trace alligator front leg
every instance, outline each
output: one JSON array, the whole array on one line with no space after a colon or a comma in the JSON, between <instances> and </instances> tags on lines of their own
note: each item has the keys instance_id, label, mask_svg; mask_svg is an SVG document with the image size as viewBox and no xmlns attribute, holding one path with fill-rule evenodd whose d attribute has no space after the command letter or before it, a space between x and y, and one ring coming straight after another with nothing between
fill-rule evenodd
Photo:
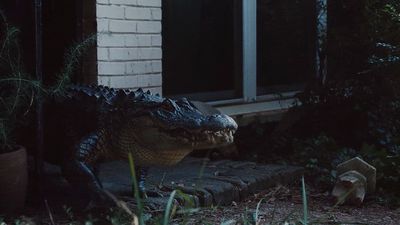
<instances>
[{"instance_id":1,"label":"alligator front leg","mask_svg":"<svg viewBox=\"0 0 400 225\"><path fill-rule=\"evenodd\" d=\"M62 169L63 175L69 183L79 190L89 195L91 200L96 201L100 200L102 202L109 202L108 196L104 193L103 188L93 169L94 166L97 160L102 153L104 147L102 139L103 138L101 133L93 133L82 139L74 148L71 155L71 153L65 156L66 159L62 165Z\"/></svg>"},{"instance_id":2,"label":"alligator front leg","mask_svg":"<svg viewBox=\"0 0 400 225\"><path fill-rule=\"evenodd\" d=\"M149 168L147 167L143 167L137 166L135 169L135 170L137 174L137 180L139 192L139 194L141 198L156 197L164 197L162 193L157 191L156 189L147 190L145 186L146 182L146 178L148 173Z\"/></svg>"}]
</instances>

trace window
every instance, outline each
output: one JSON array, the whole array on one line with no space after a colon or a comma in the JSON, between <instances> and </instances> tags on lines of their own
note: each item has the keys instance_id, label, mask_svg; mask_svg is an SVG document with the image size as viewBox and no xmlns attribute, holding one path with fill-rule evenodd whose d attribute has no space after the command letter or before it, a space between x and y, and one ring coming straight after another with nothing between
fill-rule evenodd
<instances>
[{"instance_id":1,"label":"window","mask_svg":"<svg viewBox=\"0 0 400 225\"><path fill-rule=\"evenodd\" d=\"M288 91L299 90L306 81L315 74L315 40L316 36L315 17L315 2L303 0L296 1L284 0L163 0L163 85L164 95L172 97L186 96L196 100L231 103L250 102L264 99L262 95Z\"/></svg>"}]
</instances>

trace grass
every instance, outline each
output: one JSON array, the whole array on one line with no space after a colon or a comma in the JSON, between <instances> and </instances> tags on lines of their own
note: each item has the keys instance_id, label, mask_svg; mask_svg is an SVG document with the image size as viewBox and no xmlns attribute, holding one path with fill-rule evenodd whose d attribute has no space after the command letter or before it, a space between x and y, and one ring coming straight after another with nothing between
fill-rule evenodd
<instances>
[{"instance_id":1,"label":"grass","mask_svg":"<svg viewBox=\"0 0 400 225\"><path fill-rule=\"evenodd\" d=\"M303 211L303 220L300 222L304 225L308 225L308 210L307 197L305 184L304 175L302 178L302 195Z\"/></svg>"},{"instance_id":2,"label":"grass","mask_svg":"<svg viewBox=\"0 0 400 225\"><path fill-rule=\"evenodd\" d=\"M78 225L83 224L87 225L100 223L106 219L108 224L117 225L123 225L127 224L134 225L169 225L167 224L182 225L193 224L192 215L200 220L205 217L198 216L206 212L216 215L220 214L224 216L226 211L230 208L194 208L196 207L190 195L185 194L179 190L172 191L165 206L164 210L151 213L144 208L143 200L139 194L139 190L136 175L134 160L132 154L128 154L134 197L136 201L134 214L131 210L124 202L115 198L113 199L116 203L118 207L114 208L110 208L104 219L98 217L104 217L104 213L96 214L86 214L83 216L75 216L71 208L64 206L64 212L68 221L66 224L73 225ZM302 177L300 190L302 203L302 214L295 210L287 213L286 217L278 221L275 217L275 207L268 222L263 217L264 210L262 206L272 202L271 199L275 198L275 194L266 196L257 201L256 206L244 207L241 212L229 213L227 218L222 219L222 222L216 223L201 221L195 221L195 224L226 225L260 225L264 224L269 225L300 225L323 224L364 224L355 222L339 222L333 219L319 220L310 220L309 216L306 183L304 177ZM23 224L20 217L7 224ZM181 210L178 206L177 201L183 201L184 205ZM0 214L0 224L5 225L4 219ZM328 209L325 215L331 215ZM58 224L59 220L52 224Z\"/></svg>"},{"instance_id":3,"label":"grass","mask_svg":"<svg viewBox=\"0 0 400 225\"><path fill-rule=\"evenodd\" d=\"M175 200L176 190L174 190L170 195L169 199L167 203L166 208L163 219L163 225L168 225L171 217L171 213L176 210L175 209L174 200Z\"/></svg>"},{"instance_id":4,"label":"grass","mask_svg":"<svg viewBox=\"0 0 400 225\"><path fill-rule=\"evenodd\" d=\"M111 208L106 212L91 214L75 215L71 208L64 207L64 213L66 218L63 223L61 218L57 217L54 224L58 224L79 225L83 224L87 225L91 224L134 225L166 225L170 224L177 225L199 224L210 225L300 225L323 224L370 224L368 223L355 221L339 221L331 215L329 208L324 214L324 218L310 220L306 186L304 178L302 177L300 191L302 198L302 210L297 209L292 211L281 214L281 219L275 219L274 213L274 209L267 221L264 215L269 211L261 206L272 203L268 196L256 201L257 205L244 206L229 213L230 207L216 209L210 208L190 208L194 206L190 204L185 204L186 209L179 209L175 202L180 198L185 199L190 203L190 197L178 190L173 191L170 195L164 210L151 213L153 217L149 217L149 212L146 211L141 203L140 210L136 204L136 210L137 216L133 216L121 207L117 208ZM23 223L27 218L22 216L9 221L6 225L17 224L30 224L28 223ZM219 223L215 220L208 220L211 216L218 219ZM5 221L4 217L0 216L0 224ZM286 215L286 217L282 219L282 215ZM195 215L196 221L192 220ZM226 219L221 217L226 215ZM206 215L204 218L200 215Z\"/></svg>"},{"instance_id":5,"label":"grass","mask_svg":"<svg viewBox=\"0 0 400 225\"><path fill-rule=\"evenodd\" d=\"M146 218L145 210L139 192L136 176L135 166L133 156L129 152L128 157L132 181L133 190L137 205L137 221L131 220L128 224L139 225L167 225L171 223L171 219L178 215L180 215L185 222L178 224L188 224L184 217L189 217L193 213L199 212L199 209L193 209L194 205L190 197L179 190L172 191L169 197L161 219L154 218L152 219ZM261 207L265 199L263 198L258 202L253 214L249 213L249 210L246 208L242 216L240 221L233 219L228 219L220 223L222 225L232 225L236 224L251 225L261 225ZM298 223L289 223L288 221L292 216L292 212L282 222L276 222L272 220L269 224L299 224L306 225L313 224L309 222L308 206L305 182L304 177L302 177L301 184L303 215L303 217L298 219ZM175 204L176 200L179 197L183 199L187 208L182 210L177 210L177 204ZM113 220L117 222L122 220ZM123 223L114 223L117 224L125 224Z\"/></svg>"},{"instance_id":6,"label":"grass","mask_svg":"<svg viewBox=\"0 0 400 225\"><path fill-rule=\"evenodd\" d=\"M138 221L133 220L128 224L139 225L166 225L170 224L171 220L174 216L178 214L184 217L188 217L192 213L200 211L198 210L192 210L194 205L189 196L185 194L180 190L176 190L172 191L169 197L161 220L145 218L145 213L142 200L139 194L139 190L137 182L137 178L135 169L135 165L132 153L128 153L129 166L130 168L134 197L136 199L137 207L137 214ZM261 205L265 199L261 199L257 204L254 214L250 217L246 207L245 213L242 215L241 224L248 225L261 225L260 215ZM299 220L300 224L305 225L309 225L308 219L307 198L304 177L302 177L302 190L303 212L303 218ZM177 197L184 199L185 205L189 207L183 210L177 211L177 205L174 203ZM230 225L236 224L239 222L233 219L229 219L222 222L221 225ZM291 216L289 215L282 224L288 224L287 219ZM120 221L119 219L114 221ZM271 221L271 225L272 223L275 221Z\"/></svg>"},{"instance_id":7,"label":"grass","mask_svg":"<svg viewBox=\"0 0 400 225\"><path fill-rule=\"evenodd\" d=\"M136 174L134 161L132 153L128 153L128 157L130 168L131 175L133 187L134 196L136 200L138 211L139 225L144 225L144 212L143 207L142 200L140 196L137 180Z\"/></svg>"}]
</instances>

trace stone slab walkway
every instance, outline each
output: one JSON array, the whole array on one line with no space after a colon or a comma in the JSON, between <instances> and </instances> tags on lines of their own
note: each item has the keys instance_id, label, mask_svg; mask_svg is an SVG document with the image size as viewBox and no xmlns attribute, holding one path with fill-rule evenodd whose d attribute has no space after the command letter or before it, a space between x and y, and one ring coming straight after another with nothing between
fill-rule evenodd
<instances>
[{"instance_id":1,"label":"stone slab walkway","mask_svg":"<svg viewBox=\"0 0 400 225\"><path fill-rule=\"evenodd\" d=\"M220 161L211 161L195 158L187 158L179 164L173 167L163 168L151 168L147 180L147 189L152 193L160 193L152 199L156 201L167 198L173 190L178 189L192 197L196 206L229 205L234 201L238 201L242 200L250 194L260 191L278 184L287 184L295 180L299 180L304 170L300 167L268 164L266 165L249 162L224 160ZM119 161L102 164L99 169L99 177L105 188L119 195L132 195L131 177L128 163Z\"/></svg>"}]
</instances>

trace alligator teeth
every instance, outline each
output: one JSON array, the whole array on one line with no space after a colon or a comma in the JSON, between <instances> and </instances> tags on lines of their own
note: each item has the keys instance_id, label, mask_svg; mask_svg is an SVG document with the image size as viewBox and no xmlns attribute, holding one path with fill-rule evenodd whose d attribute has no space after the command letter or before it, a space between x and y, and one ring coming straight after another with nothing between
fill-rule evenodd
<instances>
[{"instance_id":1,"label":"alligator teeth","mask_svg":"<svg viewBox=\"0 0 400 225\"><path fill-rule=\"evenodd\" d=\"M212 143L216 143L215 137L213 136L211 136L211 139Z\"/></svg>"}]
</instances>

